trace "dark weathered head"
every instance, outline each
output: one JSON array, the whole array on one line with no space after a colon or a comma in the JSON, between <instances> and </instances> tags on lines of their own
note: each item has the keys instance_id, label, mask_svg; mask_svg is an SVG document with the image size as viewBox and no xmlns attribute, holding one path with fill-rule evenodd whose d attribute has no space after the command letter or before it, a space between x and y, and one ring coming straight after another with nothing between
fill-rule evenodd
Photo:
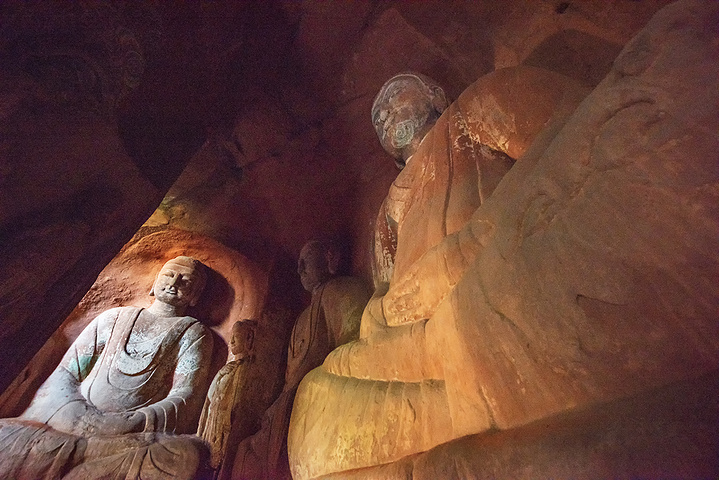
<instances>
[{"instance_id":1,"label":"dark weathered head","mask_svg":"<svg viewBox=\"0 0 719 480\"><path fill-rule=\"evenodd\" d=\"M311 240L304 245L301 251L298 262L298 272L304 289L312 294L319 286L337 274L339 266L340 256L338 251L333 243L328 241L315 240Z\"/></svg>"},{"instance_id":2,"label":"dark weathered head","mask_svg":"<svg viewBox=\"0 0 719 480\"><path fill-rule=\"evenodd\" d=\"M158 301L177 307L194 306L198 301L207 280L206 266L194 258L183 256L179 256L165 263L158 274L151 291L149 295L154 295Z\"/></svg>"},{"instance_id":3,"label":"dark weathered head","mask_svg":"<svg viewBox=\"0 0 719 480\"><path fill-rule=\"evenodd\" d=\"M408 72L396 75L386 82L380 90L374 100L372 110L372 121L383 148L394 157L399 168L403 168L407 160L417 149L421 141L434 124L441 114L449 105L444 90L428 77L417 73Z\"/></svg>"},{"instance_id":4,"label":"dark weathered head","mask_svg":"<svg viewBox=\"0 0 719 480\"><path fill-rule=\"evenodd\" d=\"M254 339L257 322L253 320L246 319L234 323L232 329L229 347L232 354L237 357L243 357L252 353L254 344Z\"/></svg>"}]
</instances>

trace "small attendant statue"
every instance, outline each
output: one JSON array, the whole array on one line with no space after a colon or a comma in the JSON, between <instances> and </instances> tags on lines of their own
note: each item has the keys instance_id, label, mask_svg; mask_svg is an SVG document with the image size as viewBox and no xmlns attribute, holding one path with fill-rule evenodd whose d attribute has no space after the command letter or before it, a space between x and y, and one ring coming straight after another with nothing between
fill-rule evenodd
<instances>
[{"instance_id":1,"label":"small attendant statue","mask_svg":"<svg viewBox=\"0 0 719 480\"><path fill-rule=\"evenodd\" d=\"M209 444L211 453L210 460L210 465L215 472L215 478L219 478L227 449L231 431L242 426L237 424L242 422L242 395L247 377L247 373L254 359L253 351L256 322L252 320L243 320L235 323L232 328L232 332L229 346L232 358L216 375L209 389L200 420L197 434Z\"/></svg>"}]
</instances>

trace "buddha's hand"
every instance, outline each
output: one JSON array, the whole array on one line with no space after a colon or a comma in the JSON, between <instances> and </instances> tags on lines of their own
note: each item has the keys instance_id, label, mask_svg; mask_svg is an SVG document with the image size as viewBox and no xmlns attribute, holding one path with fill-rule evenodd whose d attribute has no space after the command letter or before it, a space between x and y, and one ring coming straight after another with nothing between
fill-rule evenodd
<instances>
[{"instance_id":1,"label":"buddha's hand","mask_svg":"<svg viewBox=\"0 0 719 480\"><path fill-rule=\"evenodd\" d=\"M389 289L383 300L383 310L387 325L394 326L416 322L431 318L436 309L444 298L449 294L466 267L467 259L459 247L457 235L452 235L445 238L443 242L429 250L421 257L401 276L392 278Z\"/></svg>"},{"instance_id":2,"label":"buddha's hand","mask_svg":"<svg viewBox=\"0 0 719 480\"><path fill-rule=\"evenodd\" d=\"M360 339L371 339L375 333L383 331L387 329L387 324L385 319L382 305L384 296L387 292L389 285L388 283L382 283L377 286L373 295L369 300L363 311L360 324Z\"/></svg>"},{"instance_id":3,"label":"buddha's hand","mask_svg":"<svg viewBox=\"0 0 719 480\"><path fill-rule=\"evenodd\" d=\"M394 279L382 302L384 317L388 326L397 326L415 322L430 318L439 303L444 298L450 287L444 274L443 259L429 251L417 262L399 279Z\"/></svg>"},{"instance_id":4,"label":"buddha's hand","mask_svg":"<svg viewBox=\"0 0 719 480\"><path fill-rule=\"evenodd\" d=\"M78 432L72 432L79 435L86 436L109 436L137 432L141 432L145 425L145 415L140 412L103 413L96 409L90 408L82 417L78 423L77 428Z\"/></svg>"},{"instance_id":5,"label":"buddha's hand","mask_svg":"<svg viewBox=\"0 0 719 480\"><path fill-rule=\"evenodd\" d=\"M60 431L77 435L83 435L83 429L80 425L84 424L83 418L91 411L96 409L82 400L75 400L65 404L47 420L47 424L51 427Z\"/></svg>"}]
</instances>

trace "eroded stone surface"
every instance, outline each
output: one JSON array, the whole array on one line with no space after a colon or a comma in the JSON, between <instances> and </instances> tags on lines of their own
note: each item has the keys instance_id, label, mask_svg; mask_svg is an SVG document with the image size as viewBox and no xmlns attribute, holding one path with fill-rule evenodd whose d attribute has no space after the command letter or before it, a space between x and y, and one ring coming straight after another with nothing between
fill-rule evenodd
<instances>
[{"instance_id":1,"label":"eroded stone surface","mask_svg":"<svg viewBox=\"0 0 719 480\"><path fill-rule=\"evenodd\" d=\"M306 378L298 391L290 436L291 465L296 478L312 478L331 472L384 463L440 442L443 434L419 416L398 423L400 403L385 401L386 409L363 410L376 386L393 379L409 386L429 380L442 381L451 427L444 440L491 429L510 429L564 411L641 392L714 369L719 355L719 341L715 313L719 301L712 280L719 273L716 156L719 115L715 82L718 74L716 28L718 9L715 3L686 1L664 8L622 51L609 74L572 114L560 131L556 126L527 137L522 157L485 202L453 230L440 231L432 241L429 230L399 226L396 267L387 293L372 300L364 316L384 327L332 353L323 367ZM447 149L431 150L432 131L416 155L432 152L440 165ZM417 195L414 203L426 219L434 197ZM439 401L409 397L409 390L397 394L415 406L440 405ZM435 178L431 168L422 172L423 183L416 190L426 195ZM526 91L524 105L535 100L552 115L552 104ZM468 110L478 96L466 93L457 103ZM338 376L365 388L335 388ZM403 441L389 443L382 433L394 429ZM321 432L341 442L331 446L312 432ZM317 393L325 388L334 392L323 405ZM489 144L500 136L478 134L478 139ZM507 148L511 143L495 141L497 148ZM333 416L319 415L320 410L336 412Z\"/></svg>"},{"instance_id":2,"label":"eroded stone surface","mask_svg":"<svg viewBox=\"0 0 719 480\"><path fill-rule=\"evenodd\" d=\"M4 66L0 75L0 233L3 244L0 291L0 354L4 368L0 375L0 387L4 390L32 356L74 307L98 273L151 213L201 141L204 132L191 128L185 115L198 113L173 107L172 117L168 119L168 105L157 91L174 90L173 104L187 93L173 79L172 69L159 65L169 46L157 37L169 39L174 35L163 29L160 10L150 5L75 5L71 8L49 3L37 4L16 3L2 5L3 23L0 50ZM146 122L149 108L154 123L131 133L122 127ZM135 101L144 96L155 96L152 106ZM178 135L174 143L165 142L172 132ZM157 89L157 76L162 76L162 87Z\"/></svg>"},{"instance_id":3,"label":"eroded stone surface","mask_svg":"<svg viewBox=\"0 0 719 480\"><path fill-rule=\"evenodd\" d=\"M321 477L325 479L428 480L439 478L484 479L503 478L533 479L540 478L592 479L597 478L712 478L719 469L715 454L719 445L714 429L719 411L715 401L719 385L716 372L676 383L630 397L551 417L512 430L472 435L449 442L423 453L406 457L394 463Z\"/></svg>"},{"instance_id":4,"label":"eroded stone surface","mask_svg":"<svg viewBox=\"0 0 719 480\"><path fill-rule=\"evenodd\" d=\"M54 6L40 3L17 24L12 3L0 7L3 16L0 130L6 134L0 166L0 238L4 247L0 293L0 324L3 328L1 381L6 386L82 295L105 264L150 213L198 143L192 125L208 126L209 139L153 218L153 228L182 228L210 235L241 251L248 246L275 249L264 267L285 256L292 262L307 236L350 231L353 273L369 279L371 258L368 252L377 211L397 172L375 140L368 114L373 96L384 81L397 72L414 69L435 77L454 97L478 77L496 68L525 64L552 69L591 85L601 78L619 49L665 1L498 2L393 2L352 5L311 1L297 2L248 2L135 7L134 22L126 23L139 37L145 69L123 68L128 40L112 54L118 56L112 67L119 75L105 75L104 47L83 50L81 29L73 30L72 49L64 49L64 35L50 35L51 43L17 41L20 30L52 32L59 25L71 26L72 8L54 19L42 12ZM257 342L266 342L263 370L278 383L283 371L283 343L299 310L263 311ZM46 375L84 325L64 325L2 398L5 405L27 405L29 397L4 400L20 392L15 385L43 379L34 372L48 348L60 353L44 367ZM100 75L58 76L72 88L46 91L49 70L27 69L64 56L73 72L76 52L102 70ZM103 96L121 99L118 122L97 112L46 108L64 98L76 106L91 105ZM134 297L132 291L100 279L118 298L98 303L104 310ZM141 72L141 83L125 90L90 88L89 102L82 99L87 86L123 85L126 72L130 80ZM609 310L581 297L582 308L607 314ZM108 40L126 32L104 27L96 30ZM14 56L18 46L35 59L27 65ZM269 404L275 391L270 385L261 396ZM111 24L117 20L118 6L109 6ZM279 285L298 283L287 273ZM287 296L287 288L275 288L278 298ZM665 175L669 183L676 176L671 168Z\"/></svg>"}]
</instances>

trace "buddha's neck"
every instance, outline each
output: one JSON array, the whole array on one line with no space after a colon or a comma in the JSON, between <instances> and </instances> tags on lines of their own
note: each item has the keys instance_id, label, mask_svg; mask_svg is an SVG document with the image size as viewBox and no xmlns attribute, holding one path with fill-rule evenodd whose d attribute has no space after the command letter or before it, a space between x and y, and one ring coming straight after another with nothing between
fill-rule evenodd
<instances>
[{"instance_id":1,"label":"buddha's neck","mask_svg":"<svg viewBox=\"0 0 719 480\"><path fill-rule=\"evenodd\" d=\"M159 317L175 317L184 316L185 308L176 307L172 305L162 302L155 300L152 304L147 310L153 314Z\"/></svg>"},{"instance_id":2,"label":"buddha's neck","mask_svg":"<svg viewBox=\"0 0 719 480\"><path fill-rule=\"evenodd\" d=\"M245 361L250 359L252 355L251 352L245 352L237 354L233 354L233 359L234 361L238 361L241 363Z\"/></svg>"}]
</instances>

